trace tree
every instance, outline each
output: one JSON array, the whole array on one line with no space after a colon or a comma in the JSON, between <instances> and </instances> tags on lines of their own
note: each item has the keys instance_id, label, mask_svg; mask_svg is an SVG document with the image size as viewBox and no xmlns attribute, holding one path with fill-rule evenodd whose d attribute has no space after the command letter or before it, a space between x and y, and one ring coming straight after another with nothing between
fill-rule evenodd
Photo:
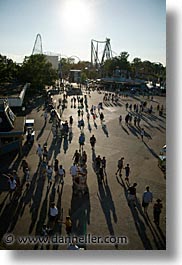
<instances>
[{"instance_id":1,"label":"tree","mask_svg":"<svg viewBox=\"0 0 182 265\"><path fill-rule=\"evenodd\" d=\"M131 64L131 70L132 76L133 78L137 77L137 78L139 77L139 73L142 68L142 62L140 58L136 57L137 58L134 58Z\"/></svg>"},{"instance_id":2,"label":"tree","mask_svg":"<svg viewBox=\"0 0 182 265\"><path fill-rule=\"evenodd\" d=\"M0 81L1 83L6 82L11 82L17 79L19 68L19 66L15 63L14 63L12 59L8 59L6 56L0 55Z\"/></svg>"},{"instance_id":3,"label":"tree","mask_svg":"<svg viewBox=\"0 0 182 265\"><path fill-rule=\"evenodd\" d=\"M52 85L57 78L58 78L58 74L56 70L52 68L52 65L49 61L48 63L45 56L41 54L34 54L36 55L32 55L29 57L25 57L23 64L20 71L19 77L23 82L27 82L31 83L31 88L35 91L39 90L39 91L45 88L45 85Z\"/></svg>"}]
</instances>

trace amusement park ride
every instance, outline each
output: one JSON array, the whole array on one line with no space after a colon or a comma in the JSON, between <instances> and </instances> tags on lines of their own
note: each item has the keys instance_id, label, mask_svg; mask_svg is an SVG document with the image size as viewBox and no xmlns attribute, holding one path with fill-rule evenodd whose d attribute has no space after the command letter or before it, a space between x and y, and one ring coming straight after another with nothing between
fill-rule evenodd
<instances>
[{"instance_id":1,"label":"amusement park ride","mask_svg":"<svg viewBox=\"0 0 182 265\"><path fill-rule=\"evenodd\" d=\"M43 54L42 43L42 39L40 34L37 34L36 37L32 52L32 55L39 54Z\"/></svg>"},{"instance_id":2,"label":"amusement park ride","mask_svg":"<svg viewBox=\"0 0 182 265\"><path fill-rule=\"evenodd\" d=\"M101 69L104 64L105 60L111 59L113 57L111 48L110 39L108 38L107 37L105 41L99 41L92 39L91 42L91 66L96 68L97 69ZM37 54L43 54L42 41L41 35L39 34L37 34L33 48L32 53L32 55ZM51 53L51 55L54 55L60 57L58 58L62 58L66 57L60 54ZM81 61L79 57L77 56L71 56L69 57L65 56L68 58L76 58L80 60L78 61Z\"/></svg>"},{"instance_id":3,"label":"amusement park ride","mask_svg":"<svg viewBox=\"0 0 182 265\"><path fill-rule=\"evenodd\" d=\"M91 43L91 65L94 66L99 69L104 65L104 61L112 58L112 52L111 48L110 39L108 38L106 38L106 41L101 41L93 40L92 38ZM99 48L101 45L105 45L104 48L101 59L99 59Z\"/></svg>"}]
</instances>

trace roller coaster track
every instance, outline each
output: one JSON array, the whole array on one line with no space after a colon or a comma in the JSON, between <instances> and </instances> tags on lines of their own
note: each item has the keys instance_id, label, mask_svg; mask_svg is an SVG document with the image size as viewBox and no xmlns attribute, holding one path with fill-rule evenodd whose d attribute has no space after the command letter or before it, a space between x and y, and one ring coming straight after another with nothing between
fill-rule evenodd
<instances>
[{"instance_id":1,"label":"roller coaster track","mask_svg":"<svg viewBox=\"0 0 182 265\"><path fill-rule=\"evenodd\" d=\"M32 52L32 55L39 54L43 54L42 43L42 39L40 34L37 34L36 37Z\"/></svg>"},{"instance_id":2,"label":"roller coaster track","mask_svg":"<svg viewBox=\"0 0 182 265\"><path fill-rule=\"evenodd\" d=\"M92 39L91 42L91 65L96 67L97 68L101 68L103 65L105 60L111 59L113 56L112 57L112 52L111 48L110 39L108 38L107 37L105 41L99 41ZM99 44L105 44L101 59L99 58Z\"/></svg>"}]
</instances>

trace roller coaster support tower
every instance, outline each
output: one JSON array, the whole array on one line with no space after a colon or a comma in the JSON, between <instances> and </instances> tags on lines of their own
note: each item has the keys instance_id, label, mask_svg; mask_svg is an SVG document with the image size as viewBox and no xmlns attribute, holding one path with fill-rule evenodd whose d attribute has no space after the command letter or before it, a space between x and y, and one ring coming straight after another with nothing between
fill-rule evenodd
<instances>
[{"instance_id":1,"label":"roller coaster support tower","mask_svg":"<svg viewBox=\"0 0 182 265\"><path fill-rule=\"evenodd\" d=\"M93 40L92 38L91 43L91 65L97 67L95 68L100 68L104 65L104 61L112 58L112 52L111 48L110 39L108 38L106 38L106 41L101 41ZM101 59L99 59L99 44L105 44L103 52Z\"/></svg>"}]
</instances>

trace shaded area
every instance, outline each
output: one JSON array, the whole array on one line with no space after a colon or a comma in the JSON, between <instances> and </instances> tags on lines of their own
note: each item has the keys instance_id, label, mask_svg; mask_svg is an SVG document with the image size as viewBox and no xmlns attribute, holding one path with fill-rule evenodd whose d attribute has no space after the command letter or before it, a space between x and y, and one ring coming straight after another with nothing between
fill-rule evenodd
<instances>
[{"instance_id":1,"label":"shaded area","mask_svg":"<svg viewBox=\"0 0 182 265\"><path fill-rule=\"evenodd\" d=\"M138 133L140 136L140 132L139 129L138 129L132 125L131 124L127 124L129 125L127 126L129 130L135 137L139 138Z\"/></svg>"},{"instance_id":2,"label":"shaded area","mask_svg":"<svg viewBox=\"0 0 182 265\"><path fill-rule=\"evenodd\" d=\"M129 135L129 133L126 128L122 125L121 124L121 128L125 131L124 132Z\"/></svg>"},{"instance_id":3,"label":"shaded area","mask_svg":"<svg viewBox=\"0 0 182 265\"><path fill-rule=\"evenodd\" d=\"M102 124L102 129L104 133L108 138L109 136L109 134L106 124Z\"/></svg>"},{"instance_id":4,"label":"shaded area","mask_svg":"<svg viewBox=\"0 0 182 265\"><path fill-rule=\"evenodd\" d=\"M90 223L90 210L91 212L90 203L90 198L89 191L81 196L73 194L72 193L71 205L70 214L72 222L72 233L78 236L83 235L85 235L87 232L87 225L91 224Z\"/></svg>"},{"instance_id":5,"label":"shaded area","mask_svg":"<svg viewBox=\"0 0 182 265\"><path fill-rule=\"evenodd\" d=\"M152 155L156 158L159 159L159 157L153 149L148 146L146 142L143 141L144 144Z\"/></svg>"},{"instance_id":6,"label":"shaded area","mask_svg":"<svg viewBox=\"0 0 182 265\"><path fill-rule=\"evenodd\" d=\"M32 213L31 222L29 229L29 233L31 233L32 232L38 216L38 213L42 198L43 189L45 180L45 177L41 174L40 173L35 192L33 196L33 202L31 206L30 212Z\"/></svg>"},{"instance_id":7,"label":"shaded area","mask_svg":"<svg viewBox=\"0 0 182 265\"><path fill-rule=\"evenodd\" d=\"M146 232L146 227L143 221L140 217L136 207L133 206L135 205L130 204L129 207L131 211L132 216L139 236L143 244L144 248L144 249L151 250L153 249L149 239L148 238ZM117 180L124 189L124 193L127 201L128 201L128 190L123 181L121 177L120 181L117 176Z\"/></svg>"},{"instance_id":8,"label":"shaded area","mask_svg":"<svg viewBox=\"0 0 182 265\"><path fill-rule=\"evenodd\" d=\"M1 241L5 233L7 233L14 216L15 215L18 204L18 200L10 202L5 206L5 207L0 217L0 239Z\"/></svg>"},{"instance_id":9,"label":"shaded area","mask_svg":"<svg viewBox=\"0 0 182 265\"><path fill-rule=\"evenodd\" d=\"M43 226L46 222L45 222L47 217L48 209L48 198L49 190L48 188L44 199L40 210L39 219L37 223L35 231L36 235L41 235L42 228Z\"/></svg>"},{"instance_id":10,"label":"shaded area","mask_svg":"<svg viewBox=\"0 0 182 265\"><path fill-rule=\"evenodd\" d=\"M117 223L117 217L114 204L111 193L110 189L108 185L108 184L103 183L99 183L98 186L99 191L98 194L97 194L102 208L103 212L104 213L107 225L110 235L114 236L114 231L112 223L112 219L113 217L114 222ZM111 218L111 214L112 214L112 218Z\"/></svg>"},{"instance_id":11,"label":"shaded area","mask_svg":"<svg viewBox=\"0 0 182 265\"><path fill-rule=\"evenodd\" d=\"M37 136L36 140L38 141L41 136L43 135L45 127L46 127L46 122L44 122L44 124L39 133Z\"/></svg>"},{"instance_id":12,"label":"shaded area","mask_svg":"<svg viewBox=\"0 0 182 265\"><path fill-rule=\"evenodd\" d=\"M15 227L17 222L22 215L23 215L26 205L31 202L31 199L34 191L36 179L37 177L37 171L33 176L31 184L29 188L27 186L23 193L23 195L22 196L23 186L24 182L20 188L20 192L15 196L15 193L14 193L11 201L6 204L4 208L0 217L0 239L2 239L3 235L7 232L11 232ZM6 197L8 198L9 192ZM5 203L5 200L2 202Z\"/></svg>"},{"instance_id":13,"label":"shaded area","mask_svg":"<svg viewBox=\"0 0 182 265\"><path fill-rule=\"evenodd\" d=\"M4 198L0 205L0 212L1 212L4 206L7 199L9 195L9 193L7 193L7 194Z\"/></svg>"}]
</instances>

